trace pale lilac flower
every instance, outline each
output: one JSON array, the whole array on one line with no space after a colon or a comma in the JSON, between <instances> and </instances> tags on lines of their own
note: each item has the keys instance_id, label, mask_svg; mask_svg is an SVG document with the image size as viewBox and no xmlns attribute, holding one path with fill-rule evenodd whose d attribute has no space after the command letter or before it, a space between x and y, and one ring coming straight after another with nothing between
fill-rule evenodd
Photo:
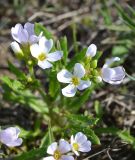
<instances>
[{"instance_id":1,"label":"pale lilac flower","mask_svg":"<svg viewBox=\"0 0 135 160\"><path fill-rule=\"evenodd\" d=\"M86 52L86 56L89 57L94 57L96 55L97 49L96 45L95 44L91 44L88 48Z\"/></svg>"},{"instance_id":2,"label":"pale lilac flower","mask_svg":"<svg viewBox=\"0 0 135 160\"><path fill-rule=\"evenodd\" d=\"M70 142L71 141L72 150L78 157L79 155L79 151L82 152L89 152L91 149L91 142L88 140L87 139L86 134L85 136L82 132L78 132L75 136L75 138L72 134L71 138Z\"/></svg>"},{"instance_id":3,"label":"pale lilac flower","mask_svg":"<svg viewBox=\"0 0 135 160\"><path fill-rule=\"evenodd\" d=\"M44 37L43 37L39 40L39 44L34 44L30 46L30 49L32 56L36 58L37 60L38 58L38 65L43 69L50 68L52 67L52 63L49 62L54 62L59 60L61 59L63 55L62 51L57 51L50 53L49 53L53 46L53 41L52 39L48 40Z\"/></svg>"},{"instance_id":4,"label":"pale lilac flower","mask_svg":"<svg viewBox=\"0 0 135 160\"><path fill-rule=\"evenodd\" d=\"M59 145L57 142L53 142L49 147L48 146L47 153L51 155L51 156L44 158L42 159L45 160L74 160L74 157L69 155L65 155L70 151L71 151L71 146L68 142L63 139L62 138L59 142Z\"/></svg>"},{"instance_id":5,"label":"pale lilac flower","mask_svg":"<svg viewBox=\"0 0 135 160\"><path fill-rule=\"evenodd\" d=\"M0 142L8 146L8 147L12 147L19 146L22 144L22 139L20 138L18 138L20 133L20 129L16 127L10 127L4 130L0 131Z\"/></svg>"},{"instance_id":6,"label":"pale lilac flower","mask_svg":"<svg viewBox=\"0 0 135 160\"><path fill-rule=\"evenodd\" d=\"M69 70L64 69L60 71L57 75L57 78L59 82L65 83L69 83L69 85L62 89L62 94L67 97L73 97L76 93L78 88L78 90L83 90L87 88L91 85L91 82L88 80L82 80L82 78L83 78L85 74L85 70L82 64L78 63L76 63L74 67L74 69L73 74L68 71Z\"/></svg>"},{"instance_id":7,"label":"pale lilac flower","mask_svg":"<svg viewBox=\"0 0 135 160\"><path fill-rule=\"evenodd\" d=\"M123 67L121 66L116 67L112 68L110 68L110 66L113 62L118 61L121 59L118 57L113 57L115 58L108 59L105 64L104 64L102 69L101 72L101 76L104 81L111 84L115 85L120 84L123 80L125 76L125 72Z\"/></svg>"},{"instance_id":8,"label":"pale lilac flower","mask_svg":"<svg viewBox=\"0 0 135 160\"><path fill-rule=\"evenodd\" d=\"M14 28L13 26L11 29L11 34L14 40L21 44L25 44L29 43L30 44L37 43L41 37L42 36L42 32L38 37L35 33L34 30L34 24L27 22L24 26L24 27L20 24L16 24Z\"/></svg>"}]
</instances>

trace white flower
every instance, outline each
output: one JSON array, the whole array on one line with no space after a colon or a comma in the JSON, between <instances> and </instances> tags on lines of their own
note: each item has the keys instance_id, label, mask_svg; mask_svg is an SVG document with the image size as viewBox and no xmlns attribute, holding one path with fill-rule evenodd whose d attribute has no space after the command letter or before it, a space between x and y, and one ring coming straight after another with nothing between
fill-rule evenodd
<instances>
[{"instance_id":1,"label":"white flower","mask_svg":"<svg viewBox=\"0 0 135 160\"><path fill-rule=\"evenodd\" d=\"M94 57L96 55L97 49L96 45L95 44L91 44L88 48L86 52L86 56L89 57Z\"/></svg>"},{"instance_id":2,"label":"white flower","mask_svg":"<svg viewBox=\"0 0 135 160\"><path fill-rule=\"evenodd\" d=\"M14 40L16 40L18 43L23 44L28 43L32 44L38 42L42 35L41 33L39 36L35 35L34 28L34 24L28 22L24 25L24 29L23 26L20 24L16 24L14 28L13 26L11 29L11 34Z\"/></svg>"},{"instance_id":3,"label":"white flower","mask_svg":"<svg viewBox=\"0 0 135 160\"><path fill-rule=\"evenodd\" d=\"M44 37L43 37L39 40L39 44L34 44L30 46L30 49L32 56L38 59L38 65L43 69L49 68L53 66L52 65L50 62L54 62L60 60L62 58L63 54L61 51L57 51L50 53L49 53L53 46L53 41L52 39L48 40Z\"/></svg>"},{"instance_id":4,"label":"white flower","mask_svg":"<svg viewBox=\"0 0 135 160\"><path fill-rule=\"evenodd\" d=\"M116 85L121 83L123 80L125 76L125 72L123 67L121 66L116 67L112 68L109 67L113 62L118 61L121 59L118 57L113 57L115 58L108 59L104 65L101 71L101 76L104 81L108 83Z\"/></svg>"},{"instance_id":5,"label":"white flower","mask_svg":"<svg viewBox=\"0 0 135 160\"><path fill-rule=\"evenodd\" d=\"M23 56L23 52L20 47L18 43L14 41L14 42L11 43L11 47L14 52L14 53L18 54L22 54Z\"/></svg>"},{"instance_id":6,"label":"white flower","mask_svg":"<svg viewBox=\"0 0 135 160\"><path fill-rule=\"evenodd\" d=\"M72 134L71 138L71 142L72 150L78 157L79 155L79 151L82 152L89 152L91 149L91 142L87 140L87 138L82 132L78 132L75 136L75 138Z\"/></svg>"},{"instance_id":7,"label":"white flower","mask_svg":"<svg viewBox=\"0 0 135 160\"><path fill-rule=\"evenodd\" d=\"M59 142L59 144L56 142L52 143L49 147L48 146L47 153L51 155L51 156L44 158L42 159L45 160L74 160L73 156L67 155L65 154L68 153L70 150L71 152L71 147L69 143L63 139L62 138Z\"/></svg>"},{"instance_id":8,"label":"white flower","mask_svg":"<svg viewBox=\"0 0 135 160\"><path fill-rule=\"evenodd\" d=\"M23 139L19 138L18 137L20 133L20 129L16 127L10 127L4 130L0 131L0 142L8 146L9 147L20 146L22 144L22 140Z\"/></svg>"},{"instance_id":9,"label":"white flower","mask_svg":"<svg viewBox=\"0 0 135 160\"><path fill-rule=\"evenodd\" d=\"M65 83L69 83L69 85L62 89L62 94L67 97L72 97L76 94L77 90L77 89L82 90L86 89L87 88L91 85L91 82L88 80L81 80L81 78L83 78L85 74L85 70L82 64L78 63L76 63L74 67L74 69L73 74L68 71L65 69L61 70L57 75L57 78L59 82Z\"/></svg>"}]
</instances>

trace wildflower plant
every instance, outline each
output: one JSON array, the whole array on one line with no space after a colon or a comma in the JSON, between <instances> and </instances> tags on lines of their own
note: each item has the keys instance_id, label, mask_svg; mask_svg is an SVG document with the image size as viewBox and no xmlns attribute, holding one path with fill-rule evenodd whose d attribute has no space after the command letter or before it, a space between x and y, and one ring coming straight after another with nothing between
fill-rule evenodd
<instances>
[{"instance_id":1,"label":"wildflower plant","mask_svg":"<svg viewBox=\"0 0 135 160\"><path fill-rule=\"evenodd\" d=\"M7 101L27 107L29 107L37 113L35 119L38 123L34 130L29 133L28 131L23 129L23 133L21 135L22 139L18 138L21 129L13 128L9 128L0 132L0 142L10 147L23 145L22 138L28 140L36 136L35 135L40 137L40 142L41 144L38 149L32 150L24 154L15 157L15 160L20 160L29 159L29 154L31 155L31 159L37 158L38 159L42 158L45 160L74 160L75 156L79 156L82 153L90 152L92 145L100 145L100 140L98 136L95 132L95 129L98 124L100 118L92 116L88 111L86 114L87 109L85 109L84 113L80 114L79 110L84 107L92 92L103 84L103 81L115 85L122 83L125 76L125 72L122 66L111 68L112 63L119 60L119 57L112 58L105 63L102 68L98 68L98 62L102 52L98 51L96 44L90 44L88 47L84 48L79 52L74 51L72 58L69 58L69 52L67 38L63 37L58 40L53 40L56 39L43 25L37 23L33 24L28 22L23 26L20 24L16 24L11 30L11 34L14 40L11 44L11 47L21 67L19 68L12 63L8 61L9 70L16 76L15 80L6 76L2 77L3 93L3 99ZM44 131L40 124L47 126L47 129ZM58 139L55 137L61 137L59 143L55 142ZM39 78L39 77L43 77L43 81ZM46 152L50 155L48 158ZM63 140L68 138L69 141Z\"/></svg>"}]
</instances>

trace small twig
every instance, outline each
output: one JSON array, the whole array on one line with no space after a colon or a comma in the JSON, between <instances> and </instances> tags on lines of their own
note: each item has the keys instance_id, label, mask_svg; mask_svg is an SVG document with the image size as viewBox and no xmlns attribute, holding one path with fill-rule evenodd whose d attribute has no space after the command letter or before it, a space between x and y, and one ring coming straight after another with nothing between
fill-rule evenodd
<instances>
[{"instance_id":1,"label":"small twig","mask_svg":"<svg viewBox=\"0 0 135 160\"><path fill-rule=\"evenodd\" d=\"M88 160L88 158L91 158L96 156L102 153L107 151L107 150L111 148L107 148L105 149L104 149L88 157L83 159L84 160Z\"/></svg>"},{"instance_id":2,"label":"small twig","mask_svg":"<svg viewBox=\"0 0 135 160\"><path fill-rule=\"evenodd\" d=\"M109 150L111 149L108 149L106 153L107 153L109 159L112 160L113 160L110 155Z\"/></svg>"},{"instance_id":3,"label":"small twig","mask_svg":"<svg viewBox=\"0 0 135 160\"><path fill-rule=\"evenodd\" d=\"M57 30L56 29L56 33L61 31L70 26L73 22L77 22L81 21L84 17L88 16L88 14L84 14L84 15L77 17L73 18L75 19L70 20L59 26Z\"/></svg>"},{"instance_id":4,"label":"small twig","mask_svg":"<svg viewBox=\"0 0 135 160\"><path fill-rule=\"evenodd\" d=\"M81 8L81 9L69 12L56 16L58 17L53 17L53 18L44 22L45 25L51 24L59 21L64 19L74 17L80 14L83 14L89 11L89 7L84 7L86 8Z\"/></svg>"},{"instance_id":5,"label":"small twig","mask_svg":"<svg viewBox=\"0 0 135 160\"><path fill-rule=\"evenodd\" d=\"M128 98L131 98L135 99L135 95L125 94L121 93L119 94Z\"/></svg>"},{"instance_id":6,"label":"small twig","mask_svg":"<svg viewBox=\"0 0 135 160\"><path fill-rule=\"evenodd\" d=\"M44 16L50 18L54 17L54 15L46 12L38 12L34 13L31 17L29 17L28 21L32 21L38 17Z\"/></svg>"}]
</instances>

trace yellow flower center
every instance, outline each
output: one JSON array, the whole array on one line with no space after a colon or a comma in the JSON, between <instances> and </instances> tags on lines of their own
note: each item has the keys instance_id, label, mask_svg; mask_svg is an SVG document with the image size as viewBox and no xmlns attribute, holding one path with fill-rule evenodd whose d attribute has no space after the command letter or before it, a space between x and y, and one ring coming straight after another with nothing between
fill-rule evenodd
<instances>
[{"instance_id":1,"label":"yellow flower center","mask_svg":"<svg viewBox=\"0 0 135 160\"><path fill-rule=\"evenodd\" d=\"M76 86L80 84L79 83L80 81L78 77L72 77L72 81L71 79L72 83Z\"/></svg>"},{"instance_id":2,"label":"yellow flower center","mask_svg":"<svg viewBox=\"0 0 135 160\"><path fill-rule=\"evenodd\" d=\"M42 53L38 56L38 60L42 61L46 59L46 55L43 53Z\"/></svg>"},{"instance_id":3,"label":"yellow flower center","mask_svg":"<svg viewBox=\"0 0 135 160\"><path fill-rule=\"evenodd\" d=\"M60 151L56 150L54 153L54 159L56 160L60 160L61 156L61 155Z\"/></svg>"},{"instance_id":4,"label":"yellow flower center","mask_svg":"<svg viewBox=\"0 0 135 160\"><path fill-rule=\"evenodd\" d=\"M73 149L76 151L78 151L79 147L78 143L73 143Z\"/></svg>"}]
</instances>

